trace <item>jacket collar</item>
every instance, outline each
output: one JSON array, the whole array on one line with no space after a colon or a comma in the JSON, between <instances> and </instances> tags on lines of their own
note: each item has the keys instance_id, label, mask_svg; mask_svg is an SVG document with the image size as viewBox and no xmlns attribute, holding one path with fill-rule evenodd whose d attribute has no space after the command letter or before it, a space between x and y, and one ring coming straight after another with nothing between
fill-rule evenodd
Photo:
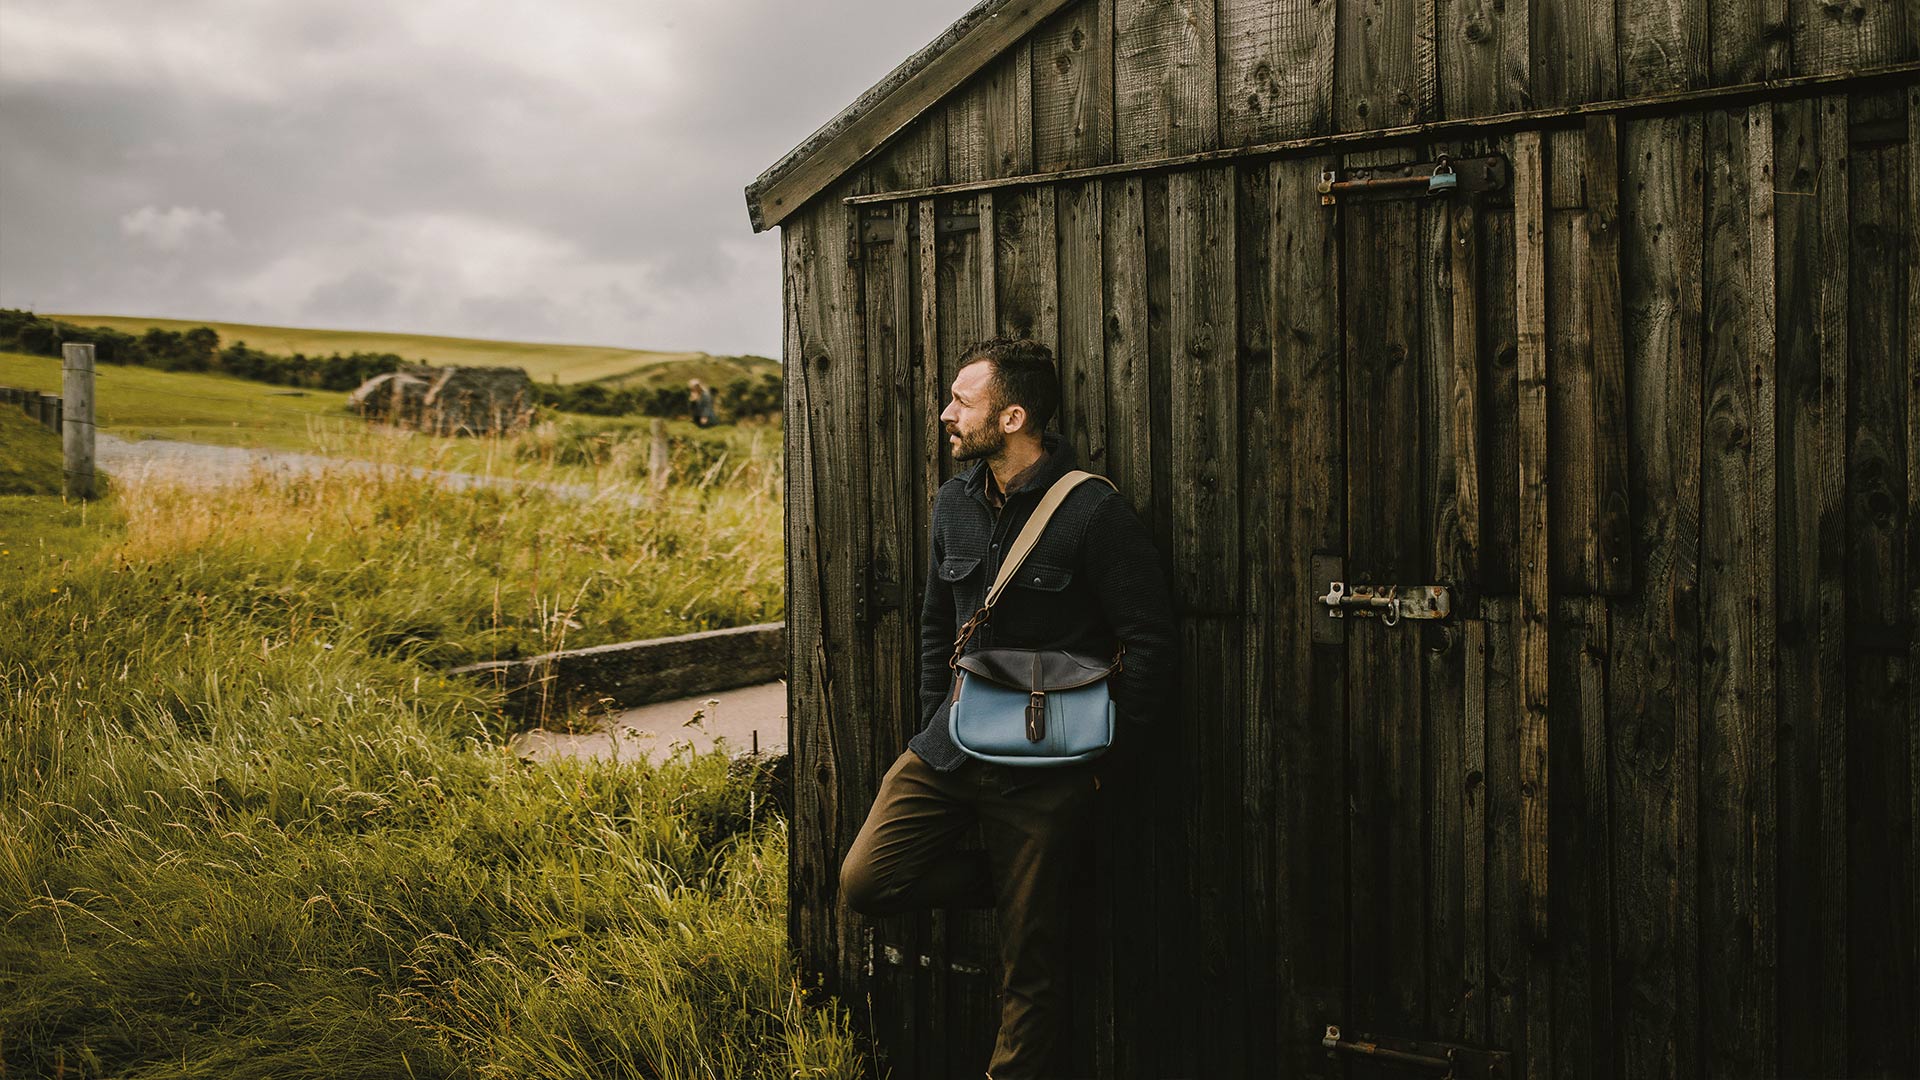
<instances>
[{"instance_id":1,"label":"jacket collar","mask_svg":"<svg viewBox=\"0 0 1920 1080\"><path fill-rule=\"evenodd\" d=\"M1035 491L1043 493L1062 476L1076 467L1077 463L1074 448L1057 432L1047 431L1042 433L1042 449L1045 457L1027 481L1014 491L1005 493L1009 501L1025 492ZM989 468L984 458L976 462L972 469L963 476L967 492L984 503L986 499L985 489Z\"/></svg>"}]
</instances>

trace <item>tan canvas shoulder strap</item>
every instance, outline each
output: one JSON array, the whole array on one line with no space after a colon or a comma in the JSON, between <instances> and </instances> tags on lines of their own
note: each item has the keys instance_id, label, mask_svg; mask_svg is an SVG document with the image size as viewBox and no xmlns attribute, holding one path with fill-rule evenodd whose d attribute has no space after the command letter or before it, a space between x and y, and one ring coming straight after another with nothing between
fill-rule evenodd
<instances>
[{"instance_id":1,"label":"tan canvas shoulder strap","mask_svg":"<svg viewBox=\"0 0 1920 1080\"><path fill-rule=\"evenodd\" d=\"M1015 539L981 607L964 625L955 642L949 667L957 661L975 630L988 618L995 603L1039 540L1054 513L1076 487L1089 480L1097 480L1113 488L1112 482L1103 476L1080 470L1075 470L1062 475L1048 490Z\"/></svg>"}]
</instances>

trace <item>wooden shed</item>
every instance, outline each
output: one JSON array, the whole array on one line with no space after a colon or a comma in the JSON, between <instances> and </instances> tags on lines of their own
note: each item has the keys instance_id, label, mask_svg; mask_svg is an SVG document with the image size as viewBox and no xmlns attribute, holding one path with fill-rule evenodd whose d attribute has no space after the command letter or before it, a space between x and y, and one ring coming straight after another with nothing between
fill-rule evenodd
<instances>
[{"instance_id":1,"label":"wooden shed","mask_svg":"<svg viewBox=\"0 0 1920 1080\"><path fill-rule=\"evenodd\" d=\"M1103 1077L1414 1076L1421 1067L1362 1053L1361 1032L1417 1058L1456 1054L1456 1077L1911 1076L1920 1011L1920 694L1920 345L1920 3L1889 0L987 0L747 188L754 227L783 229L791 740L795 778L790 925L794 946L875 1032L878 1076L979 1077L996 1022L990 917L966 912L867 921L838 904L836 872L887 766L917 727L914 653L931 493L951 471L935 427L960 344L1000 331L1046 339L1062 359L1062 431L1150 522L1175 586L1186 677L1148 774L1108 786L1087 875L1074 993L1078 1074ZM1364 615L1364 586L1444 587L1446 618Z\"/></svg>"}]
</instances>

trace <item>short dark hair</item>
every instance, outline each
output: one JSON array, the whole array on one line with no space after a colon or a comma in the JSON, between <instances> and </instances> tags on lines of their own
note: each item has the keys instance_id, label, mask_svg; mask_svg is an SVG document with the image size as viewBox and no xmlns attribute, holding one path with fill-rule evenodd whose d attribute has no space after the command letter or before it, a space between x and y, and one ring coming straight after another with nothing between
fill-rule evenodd
<instances>
[{"instance_id":1,"label":"short dark hair","mask_svg":"<svg viewBox=\"0 0 1920 1080\"><path fill-rule=\"evenodd\" d=\"M998 337L976 342L963 352L962 368L982 360L993 363L994 376L992 385L996 400L996 411L1018 403L1028 414L1029 429L1037 433L1044 430L1057 411L1060 398L1059 385L1052 352L1046 345L1033 339Z\"/></svg>"}]
</instances>

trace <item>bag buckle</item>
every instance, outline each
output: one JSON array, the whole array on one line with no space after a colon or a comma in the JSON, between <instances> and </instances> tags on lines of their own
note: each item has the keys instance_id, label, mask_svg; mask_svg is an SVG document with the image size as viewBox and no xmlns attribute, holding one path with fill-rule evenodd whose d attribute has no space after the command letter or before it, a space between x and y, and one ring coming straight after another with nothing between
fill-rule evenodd
<instances>
[{"instance_id":1,"label":"bag buckle","mask_svg":"<svg viewBox=\"0 0 1920 1080\"><path fill-rule=\"evenodd\" d=\"M1047 692L1043 690L1036 690L1027 696L1027 742L1038 742L1047 737Z\"/></svg>"}]
</instances>

